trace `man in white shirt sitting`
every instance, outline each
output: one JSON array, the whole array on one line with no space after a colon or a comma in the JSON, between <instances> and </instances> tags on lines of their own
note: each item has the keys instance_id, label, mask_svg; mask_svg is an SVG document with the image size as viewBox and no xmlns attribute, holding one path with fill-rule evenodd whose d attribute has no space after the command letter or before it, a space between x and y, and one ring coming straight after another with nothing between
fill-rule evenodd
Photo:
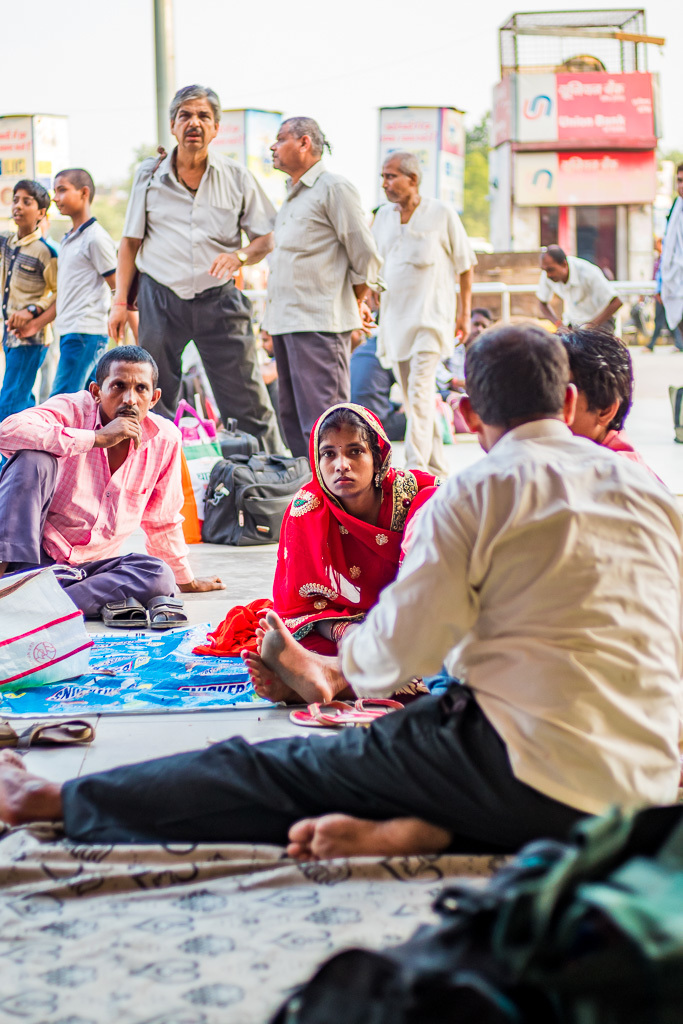
<instances>
[{"instance_id":1,"label":"man in white shirt sitting","mask_svg":"<svg viewBox=\"0 0 683 1024\"><path fill-rule=\"evenodd\" d=\"M613 331L615 326L614 315L622 304L611 283L597 266L586 260L567 255L558 245L552 245L543 250L541 257L542 272L536 296L539 300L541 316L552 322L560 333L578 327L600 327ZM562 319L558 318L549 305L554 295L559 296L563 303Z\"/></svg>"},{"instance_id":2,"label":"man in white shirt sitting","mask_svg":"<svg viewBox=\"0 0 683 1024\"><path fill-rule=\"evenodd\" d=\"M0 817L11 823L63 819L67 836L81 842L216 841L289 842L290 855L305 858L369 853L404 854L446 849L511 851L537 836L562 837L581 816L601 812L614 803L627 807L674 802L678 788L681 693L681 518L674 497L641 467L569 432L576 399L562 342L537 326L519 325L487 329L468 352L465 415L489 456L446 482L427 505L401 571L363 623L343 637L339 667L301 648L271 612L262 647L263 660L307 700L332 697L349 683L360 697L387 697L412 677L433 674L443 665L455 680L444 696L427 696L360 729L343 729L333 737L288 737L252 745L237 737L201 750L57 784L27 776L17 755L0 754Z\"/></svg>"}]
</instances>

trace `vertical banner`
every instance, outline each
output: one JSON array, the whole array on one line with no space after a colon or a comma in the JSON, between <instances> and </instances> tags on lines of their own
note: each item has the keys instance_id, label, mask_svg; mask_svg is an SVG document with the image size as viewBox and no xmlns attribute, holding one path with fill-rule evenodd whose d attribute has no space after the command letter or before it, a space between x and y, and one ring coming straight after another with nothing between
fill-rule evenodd
<instances>
[{"instance_id":1,"label":"vertical banner","mask_svg":"<svg viewBox=\"0 0 683 1024\"><path fill-rule=\"evenodd\" d=\"M35 115L33 119L34 176L45 188L51 189L54 177L59 171L69 166L68 118L64 116L42 115Z\"/></svg>"},{"instance_id":2,"label":"vertical banner","mask_svg":"<svg viewBox=\"0 0 683 1024\"><path fill-rule=\"evenodd\" d=\"M284 199L287 176L281 171L274 169L270 147L275 140L283 117L279 111L246 110L246 143L247 165L272 202L279 208Z\"/></svg>"},{"instance_id":3,"label":"vertical banner","mask_svg":"<svg viewBox=\"0 0 683 1024\"><path fill-rule=\"evenodd\" d=\"M246 153L245 110L222 110L218 133L212 144L219 152L241 164L246 165Z\"/></svg>"},{"instance_id":4,"label":"vertical banner","mask_svg":"<svg viewBox=\"0 0 683 1024\"><path fill-rule=\"evenodd\" d=\"M440 127L440 108L400 107L398 108L380 108L380 117L379 173L385 160L392 152L403 150L413 153L418 157L422 171L421 190L425 196L437 197L438 160ZM380 186L379 195L380 202L386 201Z\"/></svg>"},{"instance_id":5,"label":"vertical banner","mask_svg":"<svg viewBox=\"0 0 683 1024\"><path fill-rule=\"evenodd\" d=\"M34 178L33 144L31 116L0 116L0 218L11 218L12 192L14 186L20 178Z\"/></svg>"},{"instance_id":6,"label":"vertical banner","mask_svg":"<svg viewBox=\"0 0 683 1024\"><path fill-rule=\"evenodd\" d=\"M465 133L462 112L453 108L439 107L380 108L379 173L386 158L393 152L402 150L413 153L418 157L422 172L421 193L426 196L440 199L453 205L461 213L463 204L465 145ZM380 188L378 193L380 203L385 200Z\"/></svg>"}]
</instances>

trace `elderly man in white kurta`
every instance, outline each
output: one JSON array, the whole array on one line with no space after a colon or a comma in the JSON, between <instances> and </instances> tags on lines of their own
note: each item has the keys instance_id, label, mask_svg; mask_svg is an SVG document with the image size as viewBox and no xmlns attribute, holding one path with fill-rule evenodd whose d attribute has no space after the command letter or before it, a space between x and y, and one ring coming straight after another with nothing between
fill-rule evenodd
<instances>
[{"instance_id":1,"label":"elderly man in white kurta","mask_svg":"<svg viewBox=\"0 0 683 1024\"><path fill-rule=\"evenodd\" d=\"M440 427L436 415L436 372L441 360L451 354L454 333L468 336L471 307L471 285L476 258L458 215L452 207L438 200L420 196L419 187L421 176L418 158L410 152L394 152L383 164L382 185L390 204L379 209L372 227L384 263L383 276L387 290L382 296L378 340L378 355L389 359L402 391L407 418L406 441L406 467L445 476L447 469ZM456 320L456 276L460 283L460 298Z\"/></svg>"}]
</instances>

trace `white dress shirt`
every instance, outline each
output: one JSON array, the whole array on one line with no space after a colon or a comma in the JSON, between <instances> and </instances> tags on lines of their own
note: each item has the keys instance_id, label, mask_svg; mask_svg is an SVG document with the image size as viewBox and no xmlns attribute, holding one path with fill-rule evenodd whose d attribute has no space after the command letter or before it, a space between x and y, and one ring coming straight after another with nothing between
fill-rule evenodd
<instances>
[{"instance_id":1,"label":"white dress shirt","mask_svg":"<svg viewBox=\"0 0 683 1024\"><path fill-rule=\"evenodd\" d=\"M444 359L452 354L454 341L456 308L456 278L478 262L458 214L451 206L436 199L423 197L405 226L400 223L400 209L393 205L381 206L377 213L372 228L384 264L382 274L387 291L382 295L378 342L378 356L387 356L394 363L407 360L418 351L438 352Z\"/></svg>"},{"instance_id":2,"label":"white dress shirt","mask_svg":"<svg viewBox=\"0 0 683 1024\"><path fill-rule=\"evenodd\" d=\"M275 250L270 257L267 301L264 326L271 335L304 332L322 332L341 333L360 328L361 322L353 286L366 283L376 288L380 264L375 243L367 223L358 192L353 185L340 175L328 171L319 160L293 186L289 181L286 198L277 214L275 225Z\"/></svg>"},{"instance_id":3,"label":"white dress shirt","mask_svg":"<svg viewBox=\"0 0 683 1024\"><path fill-rule=\"evenodd\" d=\"M545 271L542 271L536 295L540 302L549 303L555 294L563 300L563 323L579 327L589 322L609 304L617 295L613 285L598 267L589 261L568 255L567 260L569 270L567 283L550 281Z\"/></svg>"},{"instance_id":4,"label":"white dress shirt","mask_svg":"<svg viewBox=\"0 0 683 1024\"><path fill-rule=\"evenodd\" d=\"M240 164L209 148L207 166L194 197L179 181L173 169L171 152L164 158L150 179L156 161L153 157L142 162L135 176L127 210L123 236L143 240L136 262L138 269L173 291L182 299L190 299L208 289L217 287L224 283L209 275L209 269L217 256L241 248L243 230L250 240L272 233L276 211L252 174Z\"/></svg>"},{"instance_id":5,"label":"white dress shirt","mask_svg":"<svg viewBox=\"0 0 683 1024\"><path fill-rule=\"evenodd\" d=\"M397 581L385 589L364 623L348 633L342 644L342 671L359 696L388 696L412 677L436 674L444 663L449 673L469 684L483 712L505 742L515 776L543 794L587 813L601 813L612 803L630 806L673 802L680 774L678 748L681 713L681 518L674 497L643 468L571 432L558 420L542 420L510 430L483 460L447 480L427 504Z\"/></svg>"}]
</instances>

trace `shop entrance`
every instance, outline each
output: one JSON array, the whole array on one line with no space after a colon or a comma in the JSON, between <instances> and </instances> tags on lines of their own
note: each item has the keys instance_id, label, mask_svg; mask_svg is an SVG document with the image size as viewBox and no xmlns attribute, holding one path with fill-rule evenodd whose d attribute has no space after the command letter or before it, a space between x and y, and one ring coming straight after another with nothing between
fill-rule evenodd
<instances>
[{"instance_id":1,"label":"shop entrance","mask_svg":"<svg viewBox=\"0 0 683 1024\"><path fill-rule=\"evenodd\" d=\"M576 252L578 257L588 260L598 266L609 280L614 280L616 276L616 206L584 206L576 208Z\"/></svg>"}]
</instances>

